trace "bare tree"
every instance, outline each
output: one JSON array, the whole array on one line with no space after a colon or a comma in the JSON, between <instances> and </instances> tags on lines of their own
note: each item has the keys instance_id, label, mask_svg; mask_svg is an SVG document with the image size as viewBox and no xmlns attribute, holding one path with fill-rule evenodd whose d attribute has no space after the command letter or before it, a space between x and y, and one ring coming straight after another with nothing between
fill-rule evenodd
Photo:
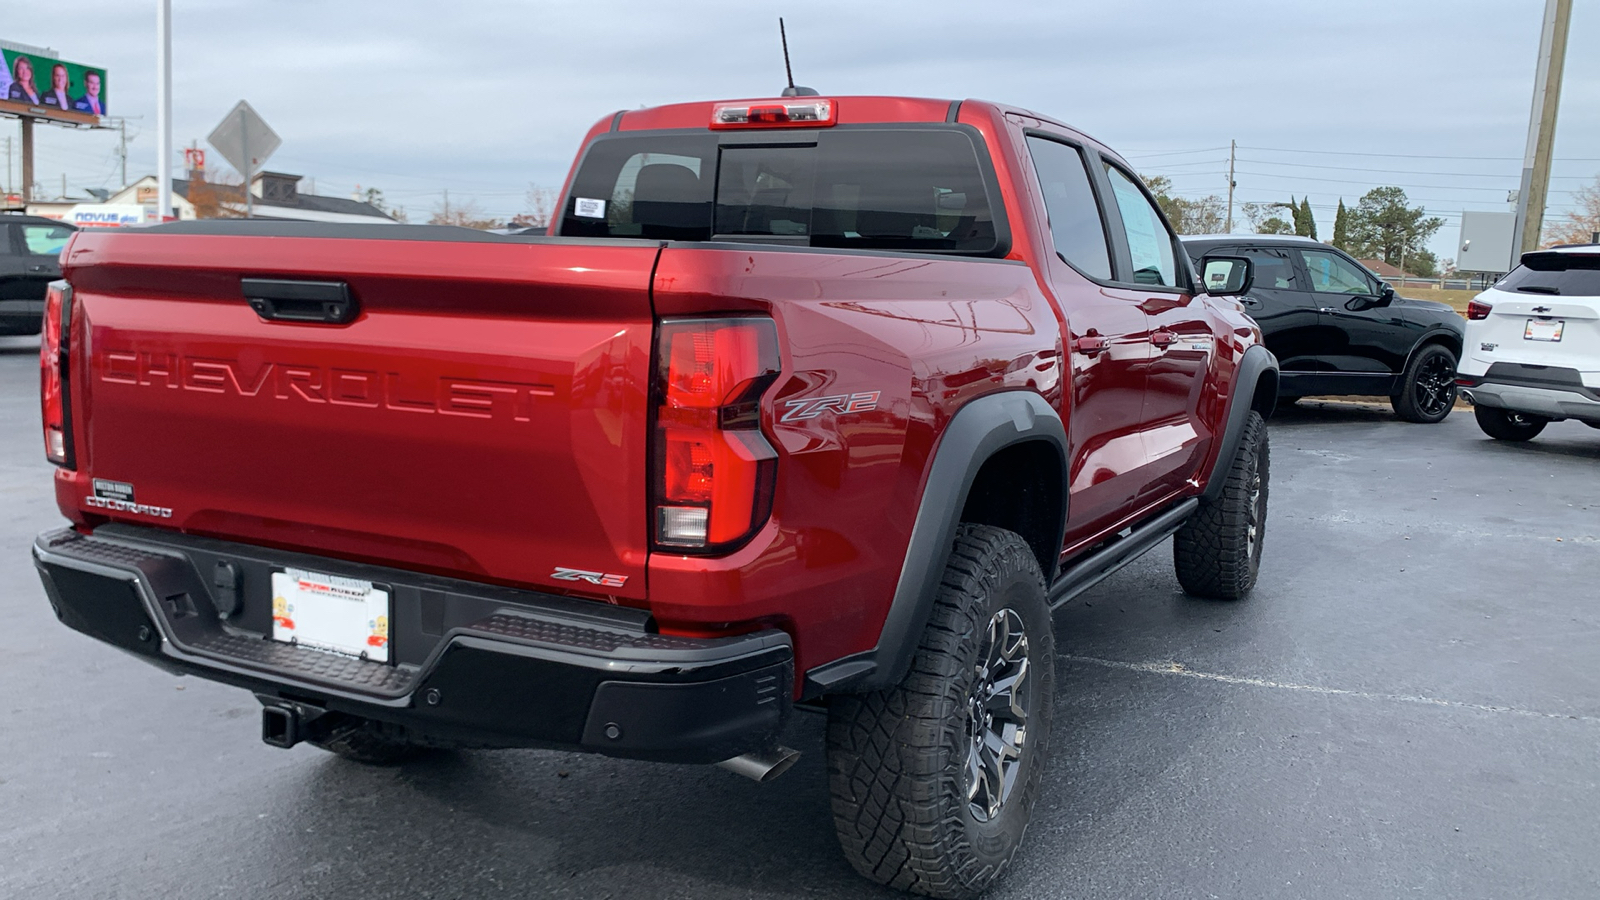
<instances>
[{"instance_id":1,"label":"bare tree","mask_svg":"<svg viewBox=\"0 0 1600 900\"><path fill-rule=\"evenodd\" d=\"M513 218L509 224L524 227L546 227L551 224L557 199L557 189L547 188L535 183L530 183L525 195L525 211Z\"/></svg>"},{"instance_id":2,"label":"bare tree","mask_svg":"<svg viewBox=\"0 0 1600 900\"><path fill-rule=\"evenodd\" d=\"M208 180L204 169L195 169L190 175L187 199L194 208L197 219L242 218L246 215L246 204L242 180L224 179Z\"/></svg>"},{"instance_id":3,"label":"bare tree","mask_svg":"<svg viewBox=\"0 0 1600 900\"><path fill-rule=\"evenodd\" d=\"M1564 218L1544 229L1544 247L1560 244L1585 244L1594 241L1593 235L1600 230L1600 174L1593 183L1580 188L1575 192L1578 208L1566 214Z\"/></svg>"},{"instance_id":4,"label":"bare tree","mask_svg":"<svg viewBox=\"0 0 1600 900\"><path fill-rule=\"evenodd\" d=\"M468 201L452 205L447 211L443 206L436 207L429 220L429 224L440 225L452 225L482 230L500 227L501 223L491 218L487 218L476 201Z\"/></svg>"}]
</instances>

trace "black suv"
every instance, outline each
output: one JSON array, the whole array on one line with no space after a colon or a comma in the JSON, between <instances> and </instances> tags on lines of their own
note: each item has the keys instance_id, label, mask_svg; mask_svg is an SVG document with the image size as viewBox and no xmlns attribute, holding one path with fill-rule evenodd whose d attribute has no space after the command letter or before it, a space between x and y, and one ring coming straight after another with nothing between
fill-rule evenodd
<instances>
[{"instance_id":1,"label":"black suv","mask_svg":"<svg viewBox=\"0 0 1600 900\"><path fill-rule=\"evenodd\" d=\"M1446 418L1456 400L1455 369L1463 347L1465 321L1446 303L1397 297L1394 289L1341 250L1305 237L1251 234L1185 236L1181 241L1203 276L1207 256L1240 256L1253 260L1253 285L1241 302L1263 330L1266 345L1280 361L1279 403L1289 403L1308 395L1361 395L1389 397L1397 415L1411 422L1434 423Z\"/></svg>"},{"instance_id":2,"label":"black suv","mask_svg":"<svg viewBox=\"0 0 1600 900\"><path fill-rule=\"evenodd\" d=\"M76 228L72 225L46 218L18 215L0 214L0 335L21 335L36 334L41 332L44 300L48 284L61 277L59 258L60 252Z\"/></svg>"}]
</instances>

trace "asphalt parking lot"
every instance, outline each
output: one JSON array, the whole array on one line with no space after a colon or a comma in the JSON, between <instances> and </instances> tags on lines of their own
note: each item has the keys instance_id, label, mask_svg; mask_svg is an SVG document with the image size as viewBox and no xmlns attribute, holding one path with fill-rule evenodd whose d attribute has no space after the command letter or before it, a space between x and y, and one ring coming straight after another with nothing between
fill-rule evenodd
<instances>
[{"instance_id":1,"label":"asphalt parking lot","mask_svg":"<svg viewBox=\"0 0 1600 900\"><path fill-rule=\"evenodd\" d=\"M1439 426L1405 425L1380 406L1308 402L1273 421L1269 532L1259 587L1243 604L1198 603L1180 595L1166 547L1136 562L1057 616L1060 677L1053 766L1021 856L993 898L1600 897L1600 431L1559 422L1526 447L1491 443L1460 410ZM629 897L896 897L857 878L837 850L829 817L819 716L798 715L789 743L806 754L792 772L764 787L723 772L536 751L458 753L391 769L366 769L305 746L282 752L260 744L258 704L243 691L165 674L62 627L50 613L27 552L34 533L60 523L38 432L37 341L0 337L0 814L0 897Z\"/></svg>"}]
</instances>

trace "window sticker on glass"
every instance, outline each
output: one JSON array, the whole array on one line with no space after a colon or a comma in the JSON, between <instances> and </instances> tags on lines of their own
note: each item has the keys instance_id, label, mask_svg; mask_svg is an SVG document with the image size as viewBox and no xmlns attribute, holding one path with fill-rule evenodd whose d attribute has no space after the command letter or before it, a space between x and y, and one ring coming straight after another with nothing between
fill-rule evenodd
<instances>
[{"instance_id":1,"label":"window sticker on glass","mask_svg":"<svg viewBox=\"0 0 1600 900\"><path fill-rule=\"evenodd\" d=\"M579 217L602 219L605 218L606 201L600 199L584 198L576 198L574 214Z\"/></svg>"}]
</instances>

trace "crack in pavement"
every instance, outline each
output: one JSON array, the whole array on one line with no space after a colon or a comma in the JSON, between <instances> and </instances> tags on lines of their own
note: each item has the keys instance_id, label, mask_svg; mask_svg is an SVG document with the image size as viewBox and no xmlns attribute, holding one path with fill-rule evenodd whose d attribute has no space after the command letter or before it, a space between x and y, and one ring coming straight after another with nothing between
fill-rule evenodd
<instances>
[{"instance_id":1,"label":"crack in pavement","mask_svg":"<svg viewBox=\"0 0 1600 900\"><path fill-rule=\"evenodd\" d=\"M1415 695L1377 693L1324 686L1275 681L1259 678L1195 671L1173 661L1140 663L1073 655L1058 655L1060 660L1148 674L1175 676L1244 686L1259 687L1390 702L1406 703L1483 712L1504 713L1536 718L1571 720L1600 724L1600 716L1555 713L1509 706L1479 704Z\"/></svg>"}]
</instances>

